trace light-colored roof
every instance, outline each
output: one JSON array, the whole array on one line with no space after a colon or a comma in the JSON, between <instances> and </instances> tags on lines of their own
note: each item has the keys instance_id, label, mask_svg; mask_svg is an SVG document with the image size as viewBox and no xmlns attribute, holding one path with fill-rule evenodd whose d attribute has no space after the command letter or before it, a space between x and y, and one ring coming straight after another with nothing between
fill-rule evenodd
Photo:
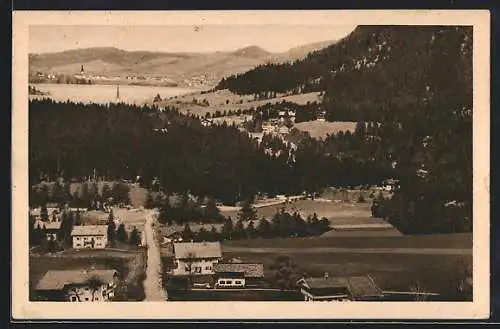
<instances>
[{"instance_id":1,"label":"light-colored roof","mask_svg":"<svg viewBox=\"0 0 500 329\"><path fill-rule=\"evenodd\" d=\"M107 225L83 225L79 226L74 226L72 231L71 234L72 236L85 235L107 235Z\"/></svg>"},{"instance_id":2,"label":"light-colored roof","mask_svg":"<svg viewBox=\"0 0 500 329\"><path fill-rule=\"evenodd\" d=\"M248 278L262 278L264 275L264 268L263 264L259 263L218 263L214 265L214 272L219 273L244 273L244 276Z\"/></svg>"},{"instance_id":3,"label":"light-colored roof","mask_svg":"<svg viewBox=\"0 0 500 329\"><path fill-rule=\"evenodd\" d=\"M34 227L35 229L39 227L42 229L45 227L45 229L50 230L59 230L61 225L61 221L53 221L45 222L40 220L36 220L34 224Z\"/></svg>"},{"instance_id":4,"label":"light-colored roof","mask_svg":"<svg viewBox=\"0 0 500 329\"><path fill-rule=\"evenodd\" d=\"M111 283L114 277L118 272L115 270L95 269L93 270L61 270L47 271L43 277L39 281L36 286L36 290L62 290L66 285L75 284L85 284L90 278L96 278L100 280L104 283Z\"/></svg>"},{"instance_id":5,"label":"light-colored roof","mask_svg":"<svg viewBox=\"0 0 500 329\"><path fill-rule=\"evenodd\" d=\"M179 243L174 243L174 250L175 258L179 259L194 258L220 258L222 255L221 246L220 242L183 242Z\"/></svg>"}]
</instances>

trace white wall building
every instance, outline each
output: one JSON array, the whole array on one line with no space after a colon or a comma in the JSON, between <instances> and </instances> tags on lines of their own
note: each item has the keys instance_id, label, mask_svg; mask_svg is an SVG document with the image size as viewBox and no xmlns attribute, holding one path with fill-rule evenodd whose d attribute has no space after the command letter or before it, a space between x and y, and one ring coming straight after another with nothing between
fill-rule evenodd
<instances>
[{"instance_id":1,"label":"white wall building","mask_svg":"<svg viewBox=\"0 0 500 329\"><path fill-rule=\"evenodd\" d=\"M222 258L221 246L220 242L181 242L179 243L174 243L175 268L173 270L173 275L188 275L192 274L196 275L207 274L214 274L214 264L218 263Z\"/></svg>"},{"instance_id":2,"label":"white wall building","mask_svg":"<svg viewBox=\"0 0 500 329\"><path fill-rule=\"evenodd\" d=\"M75 226L73 229L71 234L73 243L73 248L77 249L88 248L101 249L106 247L107 243L107 225L85 225L81 226Z\"/></svg>"}]
</instances>

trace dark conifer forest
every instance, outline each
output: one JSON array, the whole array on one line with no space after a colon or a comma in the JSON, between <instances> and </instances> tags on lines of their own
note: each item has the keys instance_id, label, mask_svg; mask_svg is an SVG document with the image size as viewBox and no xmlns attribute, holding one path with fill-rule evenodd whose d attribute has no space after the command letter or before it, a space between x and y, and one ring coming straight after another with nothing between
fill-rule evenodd
<instances>
[{"instance_id":1,"label":"dark conifer forest","mask_svg":"<svg viewBox=\"0 0 500 329\"><path fill-rule=\"evenodd\" d=\"M304 135L295 142L296 148L276 137L266 136L260 144L235 126L219 125L204 127L196 116L182 114L172 107L165 110L121 104L101 105L93 104L57 103L50 100L32 100L29 107L30 179L33 184L47 177L61 177L80 180L94 171L108 179L132 179L140 175L142 184L147 187L156 176L166 192L189 192L195 195L214 198L228 204L251 199L258 193L277 194L293 194L316 191L327 186L347 187L376 185L389 178L399 179L399 187L390 200L379 200L384 205L375 214L386 219L405 233L438 233L472 231L472 27L367 27L361 26L340 42L293 63L264 65L248 72L223 79L217 87L241 94L299 93L317 91L324 94L323 103L307 105L326 111L328 121L358 121L355 132L340 133L319 141ZM303 106L300 111L304 121L314 119ZM264 115L272 116L268 110Z\"/></svg>"}]
</instances>

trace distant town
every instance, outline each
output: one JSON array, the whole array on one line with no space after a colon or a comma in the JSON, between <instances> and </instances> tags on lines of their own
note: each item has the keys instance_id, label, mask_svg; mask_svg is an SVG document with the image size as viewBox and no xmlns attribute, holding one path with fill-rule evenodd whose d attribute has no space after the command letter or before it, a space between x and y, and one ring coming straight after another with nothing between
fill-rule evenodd
<instances>
[{"instance_id":1,"label":"distant town","mask_svg":"<svg viewBox=\"0 0 500 329\"><path fill-rule=\"evenodd\" d=\"M29 246L29 288L31 301L93 302L144 301L301 301L305 302L394 301L472 301L472 28L461 26L358 26L344 38L291 60L269 61L269 54L258 47L209 56L127 52L114 49L70 50L66 57L56 54L31 56L38 66L30 72L29 99ZM164 69L181 58L198 61L198 70ZM146 62L156 73L139 74L137 67ZM88 66L112 68L121 63L119 69L98 72ZM228 72L211 67L212 60L226 67ZM108 54L108 62L87 53ZM86 53L87 61L68 55ZM174 80L172 72L180 72Z\"/></svg>"}]
</instances>

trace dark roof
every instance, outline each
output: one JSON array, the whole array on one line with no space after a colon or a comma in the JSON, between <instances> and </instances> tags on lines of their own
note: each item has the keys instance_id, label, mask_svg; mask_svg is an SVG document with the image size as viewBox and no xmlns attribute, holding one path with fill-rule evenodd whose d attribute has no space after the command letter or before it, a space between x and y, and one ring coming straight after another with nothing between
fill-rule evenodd
<instances>
[{"instance_id":1,"label":"dark roof","mask_svg":"<svg viewBox=\"0 0 500 329\"><path fill-rule=\"evenodd\" d=\"M351 293L354 297L367 297L382 296L382 291L375 283L370 276L359 276L355 277L349 277L349 289Z\"/></svg>"},{"instance_id":2,"label":"dark roof","mask_svg":"<svg viewBox=\"0 0 500 329\"><path fill-rule=\"evenodd\" d=\"M214 269L213 267L215 273L243 273L245 277L250 278L262 278L264 275L264 268L263 264L259 263L218 263L214 265Z\"/></svg>"},{"instance_id":3,"label":"dark roof","mask_svg":"<svg viewBox=\"0 0 500 329\"><path fill-rule=\"evenodd\" d=\"M304 282L307 287L311 289L331 288L346 287L347 285L347 278L343 277L331 277L325 278L321 277L319 278L310 278L304 279Z\"/></svg>"},{"instance_id":4,"label":"dark roof","mask_svg":"<svg viewBox=\"0 0 500 329\"><path fill-rule=\"evenodd\" d=\"M354 298L365 297L374 297L382 295L382 291L375 283L371 277L367 275L367 276L338 277L320 278L306 278L301 280L306 288L312 293L328 293L327 290L332 290L346 288Z\"/></svg>"}]
</instances>

